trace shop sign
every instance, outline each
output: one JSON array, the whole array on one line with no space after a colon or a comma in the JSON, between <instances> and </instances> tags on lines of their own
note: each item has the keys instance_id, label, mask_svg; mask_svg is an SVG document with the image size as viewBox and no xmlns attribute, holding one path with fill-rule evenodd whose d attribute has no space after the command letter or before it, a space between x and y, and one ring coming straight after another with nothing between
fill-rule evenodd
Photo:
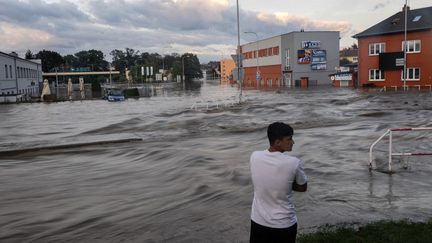
<instances>
[{"instance_id":1,"label":"shop sign","mask_svg":"<svg viewBox=\"0 0 432 243\"><path fill-rule=\"evenodd\" d=\"M350 73L344 73L342 74L335 74L334 77L333 75L331 79L334 80L350 80L348 81L352 80L352 74Z\"/></svg>"},{"instance_id":2,"label":"shop sign","mask_svg":"<svg viewBox=\"0 0 432 243\"><path fill-rule=\"evenodd\" d=\"M327 67L326 63L320 63L316 64L312 64L311 67L312 70L326 70L327 68Z\"/></svg>"},{"instance_id":3,"label":"shop sign","mask_svg":"<svg viewBox=\"0 0 432 243\"><path fill-rule=\"evenodd\" d=\"M319 41L302 41L301 46L302 44L302 49L313 49L320 48L321 46L321 42Z\"/></svg>"}]
</instances>

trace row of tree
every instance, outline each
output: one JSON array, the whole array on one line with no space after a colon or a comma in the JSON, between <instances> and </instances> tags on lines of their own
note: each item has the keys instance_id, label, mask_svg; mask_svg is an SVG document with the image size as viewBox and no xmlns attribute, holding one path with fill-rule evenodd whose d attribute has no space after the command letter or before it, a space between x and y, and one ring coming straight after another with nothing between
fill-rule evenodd
<instances>
[{"instance_id":1,"label":"row of tree","mask_svg":"<svg viewBox=\"0 0 432 243\"><path fill-rule=\"evenodd\" d=\"M88 71L107 71L112 67L121 73L121 79L124 79L126 70L129 70L132 80L141 80L141 67L153 67L154 73L162 69L174 76L182 75L184 70L185 79L189 80L202 77L201 66L198 57L191 53L185 53L182 55L175 53L168 55L161 55L157 53L140 52L130 48L123 50L116 49L110 52L112 59L112 64L105 60L105 56L102 51L96 50L81 51L74 54L63 56L54 51L46 50L42 50L35 54L28 50L25 55L25 59L42 59L42 72L69 71L79 70Z\"/></svg>"}]
</instances>

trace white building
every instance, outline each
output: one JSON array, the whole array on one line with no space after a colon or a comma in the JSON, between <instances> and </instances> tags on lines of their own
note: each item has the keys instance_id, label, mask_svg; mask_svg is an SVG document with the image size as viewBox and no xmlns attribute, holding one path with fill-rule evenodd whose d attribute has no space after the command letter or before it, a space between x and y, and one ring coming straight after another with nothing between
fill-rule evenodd
<instances>
[{"instance_id":1,"label":"white building","mask_svg":"<svg viewBox=\"0 0 432 243\"><path fill-rule=\"evenodd\" d=\"M27 60L19 57L15 54L7 54L0 51L0 103L16 102L23 97L40 96L39 88L42 81L42 69L41 60Z\"/></svg>"},{"instance_id":2,"label":"white building","mask_svg":"<svg viewBox=\"0 0 432 243\"><path fill-rule=\"evenodd\" d=\"M339 66L339 31L297 31L245 44L241 46L242 49L244 74L243 83L245 87L273 87L288 86L331 85L331 81L328 75L334 73L335 68Z\"/></svg>"}]
</instances>

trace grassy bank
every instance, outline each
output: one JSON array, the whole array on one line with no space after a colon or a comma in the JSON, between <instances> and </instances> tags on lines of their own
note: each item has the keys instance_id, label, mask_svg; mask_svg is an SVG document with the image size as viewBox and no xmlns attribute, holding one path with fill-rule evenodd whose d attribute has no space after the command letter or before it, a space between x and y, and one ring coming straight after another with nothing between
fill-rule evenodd
<instances>
[{"instance_id":1,"label":"grassy bank","mask_svg":"<svg viewBox=\"0 0 432 243\"><path fill-rule=\"evenodd\" d=\"M394 222L384 221L376 222L359 227L355 229L348 227L323 227L318 232L310 234L300 235L297 240L298 243L347 243L349 242L362 243L421 243L432 242L432 219L425 223L415 223L407 221L402 221Z\"/></svg>"}]
</instances>

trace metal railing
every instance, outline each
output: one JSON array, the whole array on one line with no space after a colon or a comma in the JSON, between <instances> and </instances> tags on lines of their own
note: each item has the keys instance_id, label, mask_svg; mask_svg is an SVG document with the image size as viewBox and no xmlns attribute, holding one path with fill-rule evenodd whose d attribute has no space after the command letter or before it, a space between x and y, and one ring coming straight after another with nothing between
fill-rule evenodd
<instances>
[{"instance_id":1,"label":"metal railing","mask_svg":"<svg viewBox=\"0 0 432 243\"><path fill-rule=\"evenodd\" d=\"M219 100L199 100L201 101L196 101L195 103L191 105L190 110L196 110L194 111L202 110L204 110L203 109L207 111L213 109L218 109L226 107L234 107L237 102L235 101L237 100L231 100L223 101L223 102Z\"/></svg>"},{"instance_id":2,"label":"metal railing","mask_svg":"<svg viewBox=\"0 0 432 243\"><path fill-rule=\"evenodd\" d=\"M370 170L374 168L376 168L376 164L374 162L372 154L373 153L373 149L378 142L382 140L385 136L389 135L389 142L388 161L388 169L391 174L392 170L392 157L395 156L419 156L432 155L432 153L430 152L415 152L397 153L393 153L392 147L393 143L393 132L412 131L417 131L432 130L432 127L420 127L416 128L395 128L389 129L379 138L370 146L369 155L369 168Z\"/></svg>"}]
</instances>

